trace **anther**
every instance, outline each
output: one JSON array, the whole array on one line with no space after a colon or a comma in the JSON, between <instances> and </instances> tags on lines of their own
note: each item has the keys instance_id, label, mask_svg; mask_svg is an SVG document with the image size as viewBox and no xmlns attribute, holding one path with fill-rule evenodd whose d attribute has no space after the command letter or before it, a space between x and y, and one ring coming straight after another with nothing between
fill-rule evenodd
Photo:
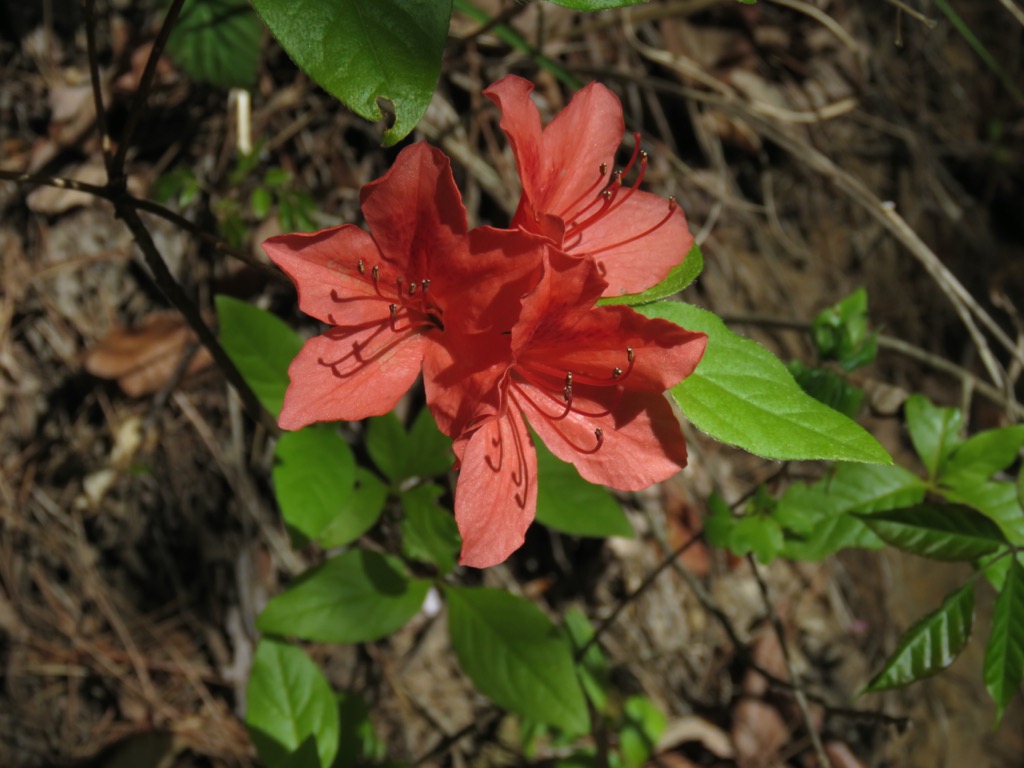
<instances>
[{"instance_id":1,"label":"anther","mask_svg":"<svg viewBox=\"0 0 1024 768\"><path fill-rule=\"evenodd\" d=\"M360 275L365 274L365 267L364 260L359 259L357 263L357 268Z\"/></svg>"},{"instance_id":2,"label":"anther","mask_svg":"<svg viewBox=\"0 0 1024 768\"><path fill-rule=\"evenodd\" d=\"M640 159L642 163L646 163L648 159L649 156L646 150L641 150L640 155Z\"/></svg>"},{"instance_id":3,"label":"anther","mask_svg":"<svg viewBox=\"0 0 1024 768\"><path fill-rule=\"evenodd\" d=\"M612 372L612 378L615 379L619 378L622 374L622 369L618 367L615 367Z\"/></svg>"},{"instance_id":4,"label":"anther","mask_svg":"<svg viewBox=\"0 0 1024 768\"><path fill-rule=\"evenodd\" d=\"M425 293L428 289L431 281L429 279L425 279L421 281L421 287L423 292Z\"/></svg>"},{"instance_id":5,"label":"anther","mask_svg":"<svg viewBox=\"0 0 1024 768\"><path fill-rule=\"evenodd\" d=\"M674 211L677 205L677 202L675 196L670 196L668 199L669 212Z\"/></svg>"},{"instance_id":6,"label":"anther","mask_svg":"<svg viewBox=\"0 0 1024 768\"><path fill-rule=\"evenodd\" d=\"M573 376L572 372L566 372L565 383L563 392L565 401L569 403L572 399L572 388Z\"/></svg>"},{"instance_id":7,"label":"anther","mask_svg":"<svg viewBox=\"0 0 1024 768\"><path fill-rule=\"evenodd\" d=\"M634 351L631 346L627 346L626 350L627 352L627 358L628 362L632 363L634 359Z\"/></svg>"},{"instance_id":8,"label":"anther","mask_svg":"<svg viewBox=\"0 0 1024 768\"><path fill-rule=\"evenodd\" d=\"M393 303L389 305L390 316L392 321L396 321L397 315L398 305Z\"/></svg>"},{"instance_id":9,"label":"anther","mask_svg":"<svg viewBox=\"0 0 1024 768\"><path fill-rule=\"evenodd\" d=\"M379 280L379 265L375 265L371 271L372 278L375 283Z\"/></svg>"},{"instance_id":10,"label":"anther","mask_svg":"<svg viewBox=\"0 0 1024 768\"><path fill-rule=\"evenodd\" d=\"M603 190L602 195L605 199L609 200L612 198L613 194L613 190L609 188L610 189L607 189Z\"/></svg>"},{"instance_id":11,"label":"anther","mask_svg":"<svg viewBox=\"0 0 1024 768\"><path fill-rule=\"evenodd\" d=\"M607 172L607 167L608 169L607 163L603 162L602 162L599 167L599 172L601 176L604 176Z\"/></svg>"},{"instance_id":12,"label":"anther","mask_svg":"<svg viewBox=\"0 0 1024 768\"><path fill-rule=\"evenodd\" d=\"M595 452L602 446L603 442L603 429L599 427L594 430L594 434L597 442L597 445L594 450Z\"/></svg>"},{"instance_id":13,"label":"anther","mask_svg":"<svg viewBox=\"0 0 1024 768\"><path fill-rule=\"evenodd\" d=\"M416 291L417 285L415 282L411 282L408 287L408 293L409 297L414 295Z\"/></svg>"}]
</instances>

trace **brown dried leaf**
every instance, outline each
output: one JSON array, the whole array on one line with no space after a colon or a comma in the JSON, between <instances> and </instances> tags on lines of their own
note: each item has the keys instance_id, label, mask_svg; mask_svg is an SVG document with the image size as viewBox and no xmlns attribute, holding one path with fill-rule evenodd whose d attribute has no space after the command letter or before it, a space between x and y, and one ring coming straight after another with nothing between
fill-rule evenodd
<instances>
[{"instance_id":1,"label":"brown dried leaf","mask_svg":"<svg viewBox=\"0 0 1024 768\"><path fill-rule=\"evenodd\" d=\"M788 727L776 708L761 700L745 698L738 703L733 713L732 738L736 751L737 764L742 768L755 768L774 764L781 748L790 741L790 733Z\"/></svg>"},{"instance_id":2,"label":"brown dried leaf","mask_svg":"<svg viewBox=\"0 0 1024 768\"><path fill-rule=\"evenodd\" d=\"M94 376L116 380L124 392L131 397L139 397L159 391L174 373L183 356L196 341L196 336L177 312L162 311L150 314L138 329L114 328L87 353L84 362L85 369ZM194 355L187 368L186 375L195 373L209 366L213 360L204 348L200 348Z\"/></svg>"}]
</instances>

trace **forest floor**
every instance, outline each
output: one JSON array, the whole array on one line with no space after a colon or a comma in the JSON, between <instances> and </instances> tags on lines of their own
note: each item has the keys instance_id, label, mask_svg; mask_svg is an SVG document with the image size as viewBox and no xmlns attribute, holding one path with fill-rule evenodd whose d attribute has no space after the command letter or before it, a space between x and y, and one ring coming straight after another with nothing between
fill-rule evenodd
<instances>
[{"instance_id":1,"label":"forest floor","mask_svg":"<svg viewBox=\"0 0 1024 768\"><path fill-rule=\"evenodd\" d=\"M271 436L253 422L156 287L125 226L105 201L68 189L0 183L0 766L241 766L256 762L241 716L258 612L267 599L322 553L292 549L270 493ZM912 356L886 348L857 380L870 393L863 421L901 464L916 466L897 409L906 392L923 392L940 404L966 406L972 430L1001 424L1001 411L934 365L938 358L984 375L978 351L934 278L877 211L889 202L971 294L1013 330L1002 296L1024 305L1024 108L934 3L919 2L924 21L886 2L773 0L745 6L732 0L660 0L631 9L584 16L550 4L479 2L581 80L599 79L622 97L628 123L652 150L645 188L678 199L703 249L706 270L685 299L711 309L786 359L812 359L801 325L860 286L868 288L872 323L924 353ZM1024 752L1024 711L1018 695L998 729L982 682L980 641L941 676L898 692L854 697L908 627L964 579L960 569L887 553L847 552L821 563L776 562L759 570L702 545L693 548L631 604L603 639L619 686L649 696L669 718L656 763L665 766L817 766L793 691L768 685L750 663L798 680L811 697L809 716L834 766L1020 766ZM270 308L308 334L316 328L296 312L293 287L270 269L258 243L281 229L277 215L256 217L248 202L273 168L292 174L291 188L311 196L317 226L359 221L358 189L387 170L397 150L380 148L381 126L363 122L318 88L267 38L259 84L252 94L252 130L261 147L255 168L239 167L234 107L224 91L194 84L165 59L128 158L129 188L145 198L187 169L199 180L196 196L166 203L206 232L238 231L237 257L163 218L145 217L161 255L189 296L206 311L224 293ZM698 528L713 488L734 502L779 473L779 465L722 446L690 430L691 465L683 475L626 504L639 532L635 540L581 541L537 530L510 562L483 574L484 583L514 587L555 611L578 605L591 617L607 616L663 559L657 530L676 543ZM0 10L0 170L104 182L80 4L56 0ZM451 661L443 623L425 613L391 639L355 648L312 649L334 683L363 692L391 759L441 765L515 765L502 723L470 728L482 706ZM533 79L546 118L570 96L535 60L456 13L435 100L413 138L430 140L449 153L473 223L504 225L519 195L515 168L483 88L511 71ZM160 2L100 2L101 75L114 136L123 122L161 17ZM1003 3L959 2L955 7L1011 83L1024 83L1024 28ZM783 627L789 667L770 618ZM791 470L797 477L823 471L808 464Z\"/></svg>"}]
</instances>

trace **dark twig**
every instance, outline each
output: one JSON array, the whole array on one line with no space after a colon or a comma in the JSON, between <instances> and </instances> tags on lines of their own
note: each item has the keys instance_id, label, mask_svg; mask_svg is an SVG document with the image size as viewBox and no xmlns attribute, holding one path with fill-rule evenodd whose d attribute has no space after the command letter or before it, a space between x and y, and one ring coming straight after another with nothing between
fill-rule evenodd
<instances>
[{"instance_id":1,"label":"dark twig","mask_svg":"<svg viewBox=\"0 0 1024 768\"><path fill-rule=\"evenodd\" d=\"M125 128L118 142L117 151L108 167L110 185L121 187L125 185L124 166L127 152L135 133L155 77L157 65L176 20L185 0L172 0L166 16L151 49L137 90L132 101L131 108L126 121Z\"/></svg>"},{"instance_id":2,"label":"dark twig","mask_svg":"<svg viewBox=\"0 0 1024 768\"><path fill-rule=\"evenodd\" d=\"M104 161L109 180L111 172L111 143L107 125L105 107L103 102L102 87L99 68L96 35L95 0L85 0L85 24L89 69L96 116L96 123L100 136Z\"/></svg>"}]
</instances>

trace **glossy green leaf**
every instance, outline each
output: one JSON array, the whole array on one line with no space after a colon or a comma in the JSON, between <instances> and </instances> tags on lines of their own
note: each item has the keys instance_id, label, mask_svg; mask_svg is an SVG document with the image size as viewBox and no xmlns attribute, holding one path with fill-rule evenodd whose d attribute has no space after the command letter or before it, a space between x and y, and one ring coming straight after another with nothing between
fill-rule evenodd
<instances>
[{"instance_id":1,"label":"glossy green leaf","mask_svg":"<svg viewBox=\"0 0 1024 768\"><path fill-rule=\"evenodd\" d=\"M408 434L409 453L406 467L407 477L417 477L421 478L445 476L451 469L454 463L454 455L452 451L452 440L439 430L428 408L422 408L410 428Z\"/></svg>"},{"instance_id":2,"label":"glossy green leaf","mask_svg":"<svg viewBox=\"0 0 1024 768\"><path fill-rule=\"evenodd\" d=\"M555 457L540 440L535 440L538 465L538 492L536 521L569 535L598 537L617 536L633 538L634 530L617 500L602 486L592 484L580 477L574 466Z\"/></svg>"},{"instance_id":3,"label":"glossy green leaf","mask_svg":"<svg viewBox=\"0 0 1024 768\"><path fill-rule=\"evenodd\" d=\"M309 572L282 594L272 598L257 620L257 626L262 632L314 641L344 644L379 639L397 630L419 611L430 585L429 581L409 578L396 558L361 549L353 549L335 557Z\"/></svg>"},{"instance_id":4,"label":"glossy green leaf","mask_svg":"<svg viewBox=\"0 0 1024 768\"><path fill-rule=\"evenodd\" d=\"M569 643L536 605L503 590L447 587L445 591L447 598L451 641L460 665L479 691L503 708L538 722L554 726L570 734L583 734L589 730L589 717L583 692L576 677Z\"/></svg>"},{"instance_id":5,"label":"glossy green leaf","mask_svg":"<svg viewBox=\"0 0 1024 768\"><path fill-rule=\"evenodd\" d=\"M946 488L940 489L944 497L951 502L965 504L977 510L999 525L1007 539L1014 545L1024 546L1024 511L1013 483L987 480L989 481L962 482L955 488Z\"/></svg>"},{"instance_id":6,"label":"glossy green leaf","mask_svg":"<svg viewBox=\"0 0 1024 768\"><path fill-rule=\"evenodd\" d=\"M914 446L931 479L936 478L941 472L946 459L961 442L960 432L963 426L962 415L959 409L937 407L922 395L916 394L907 399L904 410L908 429Z\"/></svg>"},{"instance_id":7,"label":"glossy green leaf","mask_svg":"<svg viewBox=\"0 0 1024 768\"><path fill-rule=\"evenodd\" d=\"M443 508L436 502L444 492L443 488L427 483L401 493L400 498L405 515L401 524L403 552L408 558L435 564L441 574L447 574L455 567L457 554L461 546L461 538L451 510Z\"/></svg>"},{"instance_id":8,"label":"glossy green leaf","mask_svg":"<svg viewBox=\"0 0 1024 768\"><path fill-rule=\"evenodd\" d=\"M872 692L906 685L935 674L949 666L961 652L969 639L972 627L974 604L973 580L947 597L939 608L925 616L906 632L880 672L866 686L865 691Z\"/></svg>"},{"instance_id":9,"label":"glossy green leaf","mask_svg":"<svg viewBox=\"0 0 1024 768\"><path fill-rule=\"evenodd\" d=\"M630 696L623 706L624 721L619 730L619 743L623 768L643 768L655 752L667 725L667 719L651 700L643 696Z\"/></svg>"},{"instance_id":10,"label":"glossy green leaf","mask_svg":"<svg viewBox=\"0 0 1024 768\"><path fill-rule=\"evenodd\" d=\"M777 520L771 517L752 513L736 519L728 538L730 550L737 556L744 556L753 552L760 563L770 563L783 548L785 542L782 529Z\"/></svg>"},{"instance_id":11,"label":"glossy green leaf","mask_svg":"<svg viewBox=\"0 0 1024 768\"><path fill-rule=\"evenodd\" d=\"M288 367L301 348L303 342L290 327L274 315L251 304L221 295L215 301L219 325L220 341L226 352L263 405L275 418L280 414L285 391L289 383Z\"/></svg>"},{"instance_id":12,"label":"glossy green leaf","mask_svg":"<svg viewBox=\"0 0 1024 768\"><path fill-rule=\"evenodd\" d=\"M546 0L557 5L583 11L595 11L636 5L649 1L647 0Z\"/></svg>"},{"instance_id":13,"label":"glossy green leaf","mask_svg":"<svg viewBox=\"0 0 1024 768\"><path fill-rule=\"evenodd\" d=\"M690 285L699 275L703 269L703 257L698 245L694 243L682 263L673 268L662 282L640 293L603 298L598 301L598 305L613 305L618 304L630 306L637 306L654 302L680 292Z\"/></svg>"},{"instance_id":14,"label":"glossy green leaf","mask_svg":"<svg viewBox=\"0 0 1024 768\"><path fill-rule=\"evenodd\" d=\"M437 82L451 14L451 0L253 0L253 5L271 32L294 61L318 84L364 118L376 121L384 117L378 100L390 101L395 115L394 124L384 133L384 143L390 146L410 133L426 110Z\"/></svg>"},{"instance_id":15,"label":"glossy green leaf","mask_svg":"<svg viewBox=\"0 0 1024 768\"><path fill-rule=\"evenodd\" d=\"M995 604L992 620L992 626L984 658L984 677L986 688L996 705L998 722L1001 718L1006 706L1024 682L1024 568L1016 558L1011 558L1011 564Z\"/></svg>"},{"instance_id":16,"label":"glossy green leaf","mask_svg":"<svg viewBox=\"0 0 1024 768\"><path fill-rule=\"evenodd\" d=\"M937 482L955 488L960 485L971 484L988 479L998 472L1012 465L1017 459L1024 444L1024 423L1012 426L984 431L968 439L950 455Z\"/></svg>"},{"instance_id":17,"label":"glossy green leaf","mask_svg":"<svg viewBox=\"0 0 1024 768\"><path fill-rule=\"evenodd\" d=\"M177 65L195 80L224 88L251 88L255 86L261 63L262 31L261 24L246 0L186 0L167 43L167 53Z\"/></svg>"},{"instance_id":18,"label":"glossy green leaf","mask_svg":"<svg viewBox=\"0 0 1024 768\"><path fill-rule=\"evenodd\" d=\"M318 758L321 766L331 766L338 751L340 731L338 706L329 684L312 660L298 647L272 639L262 639L256 649L247 689L246 722L261 759L268 766L292 765L307 756L311 739L315 742L314 761Z\"/></svg>"},{"instance_id":19,"label":"glossy green leaf","mask_svg":"<svg viewBox=\"0 0 1024 768\"><path fill-rule=\"evenodd\" d=\"M864 392L852 384L846 379L831 369L807 366L799 361L792 361L786 366L790 373L805 392L823 404L853 419L859 413L864 396Z\"/></svg>"},{"instance_id":20,"label":"glossy green leaf","mask_svg":"<svg viewBox=\"0 0 1024 768\"><path fill-rule=\"evenodd\" d=\"M334 427L327 425L314 425L298 431L284 433L278 441L275 450L275 464L272 475L276 497L283 517L288 524L308 538L315 539L342 512L354 485L355 461L350 448Z\"/></svg>"},{"instance_id":21,"label":"glossy green leaf","mask_svg":"<svg viewBox=\"0 0 1024 768\"><path fill-rule=\"evenodd\" d=\"M389 491L386 485L372 472L360 466L356 466L354 476L354 488L339 504L337 513L331 521L316 534L316 541L325 549L334 549L353 542L372 527L381 516Z\"/></svg>"},{"instance_id":22,"label":"glossy green leaf","mask_svg":"<svg viewBox=\"0 0 1024 768\"><path fill-rule=\"evenodd\" d=\"M597 712L603 712L607 706L611 682L611 673L607 659L598 642L589 643L595 632L584 613L578 607L571 607L564 613L564 630L572 646L577 672L585 694ZM580 660L579 653L584 647L588 648Z\"/></svg>"},{"instance_id":23,"label":"glossy green leaf","mask_svg":"<svg viewBox=\"0 0 1024 768\"><path fill-rule=\"evenodd\" d=\"M866 525L888 544L920 556L949 561L970 561L999 549L1006 541L999 527L988 518L968 507L925 503L915 506L859 516Z\"/></svg>"},{"instance_id":24,"label":"glossy green leaf","mask_svg":"<svg viewBox=\"0 0 1024 768\"><path fill-rule=\"evenodd\" d=\"M798 386L781 362L763 347L732 332L712 313L678 302L660 302L637 308L645 316L664 318L688 329L708 333L706 354L695 372L671 391L686 417L710 436L762 456L784 460L823 459L891 464L892 460L882 446L858 424L810 397Z\"/></svg>"}]
</instances>

